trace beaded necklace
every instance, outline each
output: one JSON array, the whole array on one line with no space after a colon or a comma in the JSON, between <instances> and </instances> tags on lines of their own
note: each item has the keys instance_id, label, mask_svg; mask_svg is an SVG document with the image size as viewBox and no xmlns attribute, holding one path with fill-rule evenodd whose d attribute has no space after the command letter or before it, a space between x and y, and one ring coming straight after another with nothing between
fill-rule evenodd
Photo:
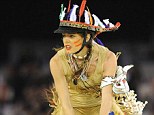
<instances>
[{"instance_id":1,"label":"beaded necklace","mask_svg":"<svg viewBox=\"0 0 154 115\"><path fill-rule=\"evenodd\" d=\"M72 69L74 73L73 78L72 76L72 81L74 85L77 85L78 84L78 80L81 79L82 82L87 91L94 91L96 95L95 94L96 98L97 98L101 96L101 91L99 87L100 86L94 86L96 87L91 86L87 81L88 77L87 76L87 69L88 71L91 64L93 57L92 52L93 52L92 50L90 54L88 51L87 56L87 57L83 59L83 61L80 67L78 66L76 58L72 55L74 54L69 54L68 57L69 62ZM80 60L79 58L78 60Z\"/></svg>"},{"instance_id":2,"label":"beaded necklace","mask_svg":"<svg viewBox=\"0 0 154 115\"><path fill-rule=\"evenodd\" d=\"M86 81L87 79L86 73L89 68L89 66L91 62L92 54L89 55L88 53L89 53L88 51L87 56L89 57L84 58L84 59L80 67L79 66L77 63L77 61L74 57L73 54L69 54L68 57L70 64L71 67L74 73L74 75L72 79L72 81L74 84L75 85L79 84L78 83L78 79L81 79L82 81Z\"/></svg>"},{"instance_id":3,"label":"beaded necklace","mask_svg":"<svg viewBox=\"0 0 154 115\"><path fill-rule=\"evenodd\" d=\"M72 56L77 59L82 60L86 58L87 56L87 54L82 57L83 56L78 56L74 54Z\"/></svg>"}]
</instances>

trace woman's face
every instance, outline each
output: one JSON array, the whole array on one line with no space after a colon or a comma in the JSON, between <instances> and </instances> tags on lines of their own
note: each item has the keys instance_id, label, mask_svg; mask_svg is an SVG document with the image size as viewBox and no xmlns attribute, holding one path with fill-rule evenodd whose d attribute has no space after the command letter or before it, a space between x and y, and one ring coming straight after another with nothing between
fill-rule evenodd
<instances>
[{"instance_id":1,"label":"woman's face","mask_svg":"<svg viewBox=\"0 0 154 115\"><path fill-rule=\"evenodd\" d=\"M77 52L79 49L80 51L80 49L82 46L83 40L83 36L82 38L81 34L70 34L64 33L62 34L63 38L63 41L64 47L66 51L66 53L71 54Z\"/></svg>"}]
</instances>

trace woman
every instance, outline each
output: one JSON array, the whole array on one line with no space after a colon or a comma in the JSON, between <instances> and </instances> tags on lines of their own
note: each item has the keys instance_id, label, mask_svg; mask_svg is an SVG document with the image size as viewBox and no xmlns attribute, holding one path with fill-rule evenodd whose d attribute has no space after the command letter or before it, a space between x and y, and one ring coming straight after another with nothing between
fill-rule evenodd
<instances>
[{"instance_id":1,"label":"woman","mask_svg":"<svg viewBox=\"0 0 154 115\"><path fill-rule=\"evenodd\" d=\"M120 26L120 22L114 25L107 20L100 21L96 15L91 15L89 9L85 10L85 5L86 1L83 0L80 7L74 4L72 9L70 9L70 1L69 6L67 12L65 12L66 8L63 8L63 4L61 7L60 19L60 23L59 28L54 33L62 33L64 48L60 50L52 57L50 61L50 65L51 73L54 79L54 86L52 91L53 95L52 100L50 100L51 107L55 106L52 115L107 115L111 114L124 115L124 114L113 99L112 84L110 80L114 79L116 73L117 63L117 59L115 54L107 48L99 44L94 41L97 35L103 32L115 30Z\"/></svg>"},{"instance_id":2,"label":"woman","mask_svg":"<svg viewBox=\"0 0 154 115\"><path fill-rule=\"evenodd\" d=\"M83 39L84 39L81 34L73 34L63 33L63 42L65 47L61 50L51 59L50 64L51 72L53 76L57 93L59 97L61 106L64 112L64 114L69 115L75 115L75 113L80 114L80 108L78 111L78 107L80 107L83 113L91 113L91 115L104 115L109 115L107 114L111 111L112 101L112 86L110 85L103 87L101 91L99 91L99 85L101 84L101 80L107 76L111 76L113 77L115 76L116 68L116 57L113 52L109 51L107 48L100 46L93 42L89 44L93 47L90 49L86 46L78 53L74 54L76 52L81 48L81 44L83 44ZM79 78L82 73L88 78ZM86 38L87 42L90 38L90 34L89 33ZM86 107L90 109L84 110L84 109ZM74 107L77 109L73 110L73 108ZM57 113L57 115L61 115L59 114Z\"/></svg>"}]
</instances>

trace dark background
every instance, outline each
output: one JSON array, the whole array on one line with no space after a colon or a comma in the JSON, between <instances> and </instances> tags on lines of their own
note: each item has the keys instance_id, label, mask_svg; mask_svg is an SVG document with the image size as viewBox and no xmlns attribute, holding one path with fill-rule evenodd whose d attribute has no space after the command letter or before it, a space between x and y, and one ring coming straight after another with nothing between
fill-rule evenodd
<instances>
[{"instance_id":1,"label":"dark background","mask_svg":"<svg viewBox=\"0 0 154 115\"><path fill-rule=\"evenodd\" d=\"M52 32L57 28L59 19L58 18L60 10L60 4L62 3L66 3L63 5L67 6L68 0L44 0L46 1L29 0L23 1L25 0L17 0L15 1L1 1L1 30L2 28L1 38L6 39L4 40L17 39L21 39L21 37L24 39L30 39L35 38L38 40L44 38L45 40L51 38ZM152 21L153 17L152 2L148 1L138 1L110 0L105 0L103 1L97 0L93 1L89 1L88 0L87 5L92 13L96 14L100 19L104 19L109 18L111 22L115 22L117 21L121 22L122 25L116 36L114 36L116 40L122 40L124 36L130 37L129 40L138 41L147 41L152 29ZM79 6L82 0L72 0L72 3L78 3ZM53 38L51 39L55 39L57 38Z\"/></svg>"},{"instance_id":2,"label":"dark background","mask_svg":"<svg viewBox=\"0 0 154 115\"><path fill-rule=\"evenodd\" d=\"M8 55L6 51L8 43L12 40L20 40L24 39L37 40L37 41L42 40L51 42L60 40L54 36L53 32L58 26L59 18L58 18L60 10L60 4L64 2L66 7L68 4L68 0L46 0L42 1L32 0L23 0L9 1L5 1L1 1L1 19L0 23L1 33L0 38L1 36L0 46L4 48L0 48L3 53L3 59L6 59L5 55ZM98 0L93 1L88 1L87 4L91 12L97 15L100 19L104 19L108 18L114 23L118 21L122 24L119 30L115 33L105 33L100 36L105 41L117 41L138 42L136 43L144 42L146 43L150 41L150 36L152 35L153 21L153 17L152 2L148 0L149 1L135 1L125 0L127 1L121 0L103 0L105 1ZM76 3L80 6L81 0L72 0L72 3Z\"/></svg>"},{"instance_id":3,"label":"dark background","mask_svg":"<svg viewBox=\"0 0 154 115\"><path fill-rule=\"evenodd\" d=\"M52 79L50 73L48 64L50 59L55 53L51 48L61 45L61 40L59 35L53 33L54 30L58 28L59 22L60 4L63 3L66 7L68 4L68 0L17 0L13 1L1 0L0 3L0 60L1 84L4 84L13 89L14 95L11 99L7 97L6 99L1 98L1 102L2 102L0 111L2 115L3 115L6 105L11 105L15 108L21 104L21 113L26 113L29 115L46 115L47 111L49 110L48 103L44 103L45 101L40 101L42 98L38 96L42 89L47 88L52 84ZM153 115L154 100L152 99L153 93L154 80L153 76L154 66L153 60L154 56L154 40L153 5L151 0L144 1L134 0L135 1L127 0L87 0L87 5L92 13L96 14L100 19L110 19L111 23L121 22L121 27L115 32L102 33L98 36L108 48L115 52L119 51L123 52L118 61L120 65L135 64L134 69L130 70L129 79L130 87L136 91L139 95L139 99L144 101L146 100L150 101L145 111L145 115ZM76 3L80 6L81 0L72 0L72 4ZM37 94L29 96L30 97L25 96L25 92L30 92L27 94L32 94L37 92ZM12 113L8 115L17 115L20 111ZM32 109L33 105L40 105L38 106L33 108ZM33 103L25 103L29 101ZM37 95L39 98L36 99Z\"/></svg>"}]
</instances>

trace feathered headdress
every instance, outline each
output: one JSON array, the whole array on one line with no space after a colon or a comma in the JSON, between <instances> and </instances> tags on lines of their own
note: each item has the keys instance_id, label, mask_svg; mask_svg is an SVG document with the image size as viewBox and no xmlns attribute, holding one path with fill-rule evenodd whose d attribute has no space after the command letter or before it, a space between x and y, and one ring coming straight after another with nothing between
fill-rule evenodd
<instances>
[{"instance_id":1,"label":"feathered headdress","mask_svg":"<svg viewBox=\"0 0 154 115\"><path fill-rule=\"evenodd\" d=\"M66 13L66 7L64 7L62 3L61 8L61 12L59 16L60 21L59 28L54 32L56 33L60 33L73 32L73 30L77 32L88 30L89 31L93 31L97 34L104 32L117 30L120 26L121 25L118 21L115 25L110 22L109 23L109 19L105 19L101 21L95 14L91 14L89 9L90 8L86 7L86 0L82 0L80 7L77 5L73 5L73 7L74 8L70 9L71 5L71 0L69 0L69 4Z\"/></svg>"}]
</instances>

